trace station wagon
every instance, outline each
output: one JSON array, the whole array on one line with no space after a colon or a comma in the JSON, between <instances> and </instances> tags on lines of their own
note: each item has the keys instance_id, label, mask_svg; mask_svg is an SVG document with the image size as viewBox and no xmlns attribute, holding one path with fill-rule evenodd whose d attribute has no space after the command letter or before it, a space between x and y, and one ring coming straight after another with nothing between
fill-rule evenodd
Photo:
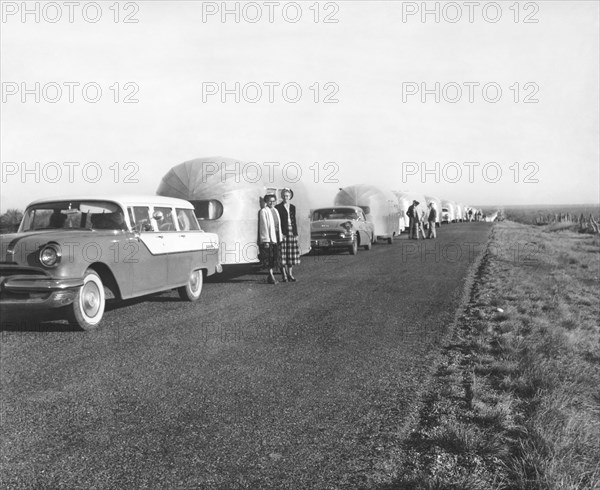
<instances>
[{"instance_id":1,"label":"station wagon","mask_svg":"<svg viewBox=\"0 0 600 490\"><path fill-rule=\"evenodd\" d=\"M5 311L61 308L69 322L85 329L93 329L100 323L105 309L106 288L118 299L127 299L176 288L182 300L195 301L201 296L203 277L221 271L218 254L219 240L217 234L202 232L195 215L193 205L185 200L155 196L98 198L70 197L34 201L26 209L18 233L0 236L0 307Z\"/></svg>"}]
</instances>

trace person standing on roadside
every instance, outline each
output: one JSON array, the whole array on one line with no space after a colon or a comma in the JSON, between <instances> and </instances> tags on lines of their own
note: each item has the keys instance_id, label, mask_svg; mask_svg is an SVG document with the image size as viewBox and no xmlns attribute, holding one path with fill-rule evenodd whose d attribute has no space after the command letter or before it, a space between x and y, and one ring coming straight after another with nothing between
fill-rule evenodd
<instances>
[{"instance_id":1,"label":"person standing on roadside","mask_svg":"<svg viewBox=\"0 0 600 490\"><path fill-rule=\"evenodd\" d=\"M293 191L288 188L284 188L281 192L282 202L275 207L279 214L281 219L282 238L281 249L281 266L282 282L296 282L296 278L293 275L293 266L300 263L300 255L298 241L298 234L296 220L296 209L294 205L289 202L293 197Z\"/></svg>"},{"instance_id":2,"label":"person standing on roadside","mask_svg":"<svg viewBox=\"0 0 600 490\"><path fill-rule=\"evenodd\" d=\"M413 202L408 208L406 213L409 218L409 239L413 239L415 238L414 233L414 229L415 223L414 219L415 213L415 205L419 203L415 200L413 200Z\"/></svg>"},{"instance_id":3,"label":"person standing on roadside","mask_svg":"<svg viewBox=\"0 0 600 490\"><path fill-rule=\"evenodd\" d=\"M436 230L437 210L433 201L428 204L429 209L427 218L428 222L428 231L427 238L436 239Z\"/></svg>"},{"instance_id":4,"label":"person standing on roadside","mask_svg":"<svg viewBox=\"0 0 600 490\"><path fill-rule=\"evenodd\" d=\"M269 270L268 284L277 284L273 272L274 269L279 267L280 261L280 256L279 245L282 240L280 215L274 206L276 201L276 196L272 194L266 194L263 199L266 205L259 212L259 237L261 256L263 266Z\"/></svg>"},{"instance_id":5,"label":"person standing on roadside","mask_svg":"<svg viewBox=\"0 0 600 490\"><path fill-rule=\"evenodd\" d=\"M424 210L420 207L420 203L414 199L413 204L414 204L413 209L413 238L418 240L421 234L424 240L425 236L423 226L423 222L425 218L425 214Z\"/></svg>"}]
</instances>

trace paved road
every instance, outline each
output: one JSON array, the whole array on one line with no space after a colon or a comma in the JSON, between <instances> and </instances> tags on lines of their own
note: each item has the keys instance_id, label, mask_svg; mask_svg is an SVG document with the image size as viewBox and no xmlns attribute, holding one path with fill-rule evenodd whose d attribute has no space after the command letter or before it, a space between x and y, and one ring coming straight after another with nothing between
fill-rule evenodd
<instances>
[{"instance_id":1,"label":"paved road","mask_svg":"<svg viewBox=\"0 0 600 490\"><path fill-rule=\"evenodd\" d=\"M441 227L439 240L414 242L402 237L392 245L380 244L355 256L339 254L304 257L296 271L297 283L267 285L266 277L250 267L228 272L206 283L199 303L182 303L174 292L110 306L99 332L74 332L61 322L28 323L13 321L3 323L1 349L2 487L67 488L327 488L376 486L395 470L397 447L414 415L417 396L430 371L439 345L458 307L467 271L477 252L483 249L491 225L464 223Z\"/></svg>"}]
</instances>

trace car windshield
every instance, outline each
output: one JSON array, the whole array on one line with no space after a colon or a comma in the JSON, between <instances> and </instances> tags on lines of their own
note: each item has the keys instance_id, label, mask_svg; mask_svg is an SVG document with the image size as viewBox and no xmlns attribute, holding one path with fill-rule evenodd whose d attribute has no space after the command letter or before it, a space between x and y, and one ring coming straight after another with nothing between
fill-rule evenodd
<instances>
[{"instance_id":1,"label":"car windshield","mask_svg":"<svg viewBox=\"0 0 600 490\"><path fill-rule=\"evenodd\" d=\"M89 229L122 230L127 229L122 209L116 203L104 201L52 201L33 205L27 208L19 231L24 232L28 231L54 229Z\"/></svg>"},{"instance_id":2,"label":"car windshield","mask_svg":"<svg viewBox=\"0 0 600 490\"><path fill-rule=\"evenodd\" d=\"M349 208L321 208L323 209L318 209L313 212L313 221L316 221L330 219L359 219L359 214L355 209Z\"/></svg>"}]
</instances>

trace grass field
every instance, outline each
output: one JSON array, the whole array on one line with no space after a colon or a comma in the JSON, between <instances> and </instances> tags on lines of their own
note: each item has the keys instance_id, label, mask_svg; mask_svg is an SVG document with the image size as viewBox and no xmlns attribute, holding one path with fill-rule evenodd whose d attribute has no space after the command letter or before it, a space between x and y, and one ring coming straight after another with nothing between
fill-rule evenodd
<instances>
[{"instance_id":1,"label":"grass field","mask_svg":"<svg viewBox=\"0 0 600 490\"><path fill-rule=\"evenodd\" d=\"M600 215L600 206L591 204L589 205L561 205L563 206L550 205L510 206L504 207L504 215L506 219L520 223L529 224L534 224L537 218L561 213L565 214L568 213L574 216L578 217L582 214L587 218L591 213L597 220Z\"/></svg>"},{"instance_id":2,"label":"grass field","mask_svg":"<svg viewBox=\"0 0 600 490\"><path fill-rule=\"evenodd\" d=\"M451 342L447 347L421 413L420 424L404 447L405 470L396 488L461 489L599 489L600 484L600 303L598 293L600 282L600 237L504 221L496 224L468 303Z\"/></svg>"}]
</instances>

